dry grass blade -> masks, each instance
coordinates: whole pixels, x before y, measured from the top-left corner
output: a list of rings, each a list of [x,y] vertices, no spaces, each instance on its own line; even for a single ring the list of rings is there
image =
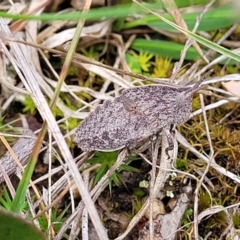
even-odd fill
[[[169,13],[173,18],[178,25],[187,30],[188,30],[188,28],[181,14],[174,1],[170,0],[162,0],[166,8]],[[193,45],[199,54],[199,55],[203,57],[203,59],[207,62],[209,62],[207,58],[204,55],[201,49],[197,43],[191,39],[189,37],[188,40],[186,42],[184,49],[182,50],[180,60],[178,64],[177,63],[177,67],[174,71],[174,73],[171,78],[173,80],[175,79],[177,74],[180,70],[182,66],[182,64],[185,58],[187,50],[191,45]],[[198,19],[198,21],[196,21],[195,28],[194,26],[193,32],[195,32],[201,20],[202,19]],[[204,12],[206,12],[212,4],[215,1],[212,1],[206,8]]]
[[[195,237],[197,240],[199,239],[198,224],[197,218],[198,216],[198,204],[199,200],[198,197],[200,189],[204,179],[208,172],[212,162],[214,154],[214,151],[210,135],[209,130],[209,128],[207,120],[205,108],[202,95],[200,95],[201,104],[203,112],[205,127],[209,144],[210,147],[209,160],[208,164],[196,188],[194,193],[195,197],[194,206],[194,229]]]
[[[94,208],[91,200],[87,191],[85,187],[82,179],[77,168],[67,145],[62,135],[58,125],[55,120],[49,107],[38,85],[35,77],[29,67],[17,44],[9,42],[11,47],[17,60],[19,66],[23,69],[25,74],[26,80],[22,79],[26,88],[29,90],[34,97],[35,104],[43,118],[48,124],[48,126],[57,142],[60,149],[64,158],[72,172],[72,175],[79,189],[79,191],[83,193],[83,197],[87,203],[86,205],[89,209],[89,213],[90,215],[94,214]],[[3,30],[6,36],[11,36],[10,32],[8,28],[1,19],[0,23]],[[105,233],[100,230],[99,234],[102,232],[100,238],[107,239],[104,237],[106,233]],[[97,214],[94,218],[98,218]]]
[[[176,131],[176,135],[178,142],[188,149],[198,157],[203,160],[207,163],[209,163],[210,159],[203,154],[202,154],[198,151],[189,143],[187,141],[178,131]],[[240,177],[233,173],[220,166],[212,159],[211,162],[211,167],[213,168],[221,174],[226,176],[234,181],[235,181],[238,183],[240,183]]]

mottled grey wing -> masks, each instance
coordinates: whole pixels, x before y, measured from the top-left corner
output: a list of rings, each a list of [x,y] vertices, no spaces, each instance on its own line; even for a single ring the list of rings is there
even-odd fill
[[[140,114],[133,110],[136,107],[129,104],[125,108],[126,102],[120,96],[112,101],[108,100],[103,103],[103,105],[99,105],[86,119],[84,119],[76,131],[75,136],[75,140],[80,148],[85,151],[99,150],[102,151],[108,151],[120,149],[126,146],[129,146],[135,143],[135,144],[143,138],[146,133],[144,129],[143,125],[149,125],[149,122],[147,122],[143,114]]]
[[[144,86],[125,90],[120,97],[118,97],[113,100],[107,100],[101,105],[85,119],[81,123],[75,134],[75,139],[81,149],[85,151],[90,151],[94,150],[107,151],[120,149],[124,147],[133,147],[140,141],[159,131],[164,126],[173,121],[172,112],[172,103],[169,98],[173,93],[170,88],[164,89],[162,91],[163,86],[155,85]]]
[[[175,108],[177,96],[181,93],[186,91],[190,87],[180,87],[182,88],[177,87],[160,85],[150,85],[146,86],[143,86],[130,89],[123,90],[122,96],[129,98],[139,106],[139,111],[143,113],[151,121],[157,121],[157,124],[160,128],[164,126],[170,125],[175,123]]]
[[[164,85],[159,84],[155,85],[142,86],[124,90],[120,96],[111,101],[107,100],[101,105],[84,120],[82,122],[76,131],[75,136],[75,140],[81,149],[85,151],[99,150],[102,151],[108,151],[120,149],[126,147],[132,148],[140,141],[148,137],[157,132],[162,128],[174,124],[181,124],[189,119],[191,112],[191,105],[193,93],[200,89],[203,79],[191,86],[183,87]]]

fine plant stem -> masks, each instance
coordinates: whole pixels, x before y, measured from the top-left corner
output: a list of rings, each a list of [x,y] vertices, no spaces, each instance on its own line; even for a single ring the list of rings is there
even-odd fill
[[[159,145],[158,147],[157,144],[158,141],[156,141],[156,145],[154,145],[153,137],[151,137],[151,144],[152,162],[152,168],[151,172],[152,172],[151,176],[150,187],[149,206],[149,233],[150,239],[153,239],[154,235],[153,218],[153,203],[155,199],[154,196],[154,185],[156,173],[157,155],[159,155],[154,153],[158,152]]]
[[[209,170],[212,162],[213,161],[214,151],[210,135],[208,123],[206,113],[205,107],[202,94],[200,94],[200,98],[201,104],[203,110],[203,114],[206,132],[207,133],[207,137],[210,149],[209,160],[209,161],[206,168],[205,168],[204,172],[201,177],[200,181],[198,183],[194,193],[194,231],[195,239],[198,240],[199,240],[198,223],[198,206],[199,198],[198,200],[199,191],[201,187],[205,177]]]

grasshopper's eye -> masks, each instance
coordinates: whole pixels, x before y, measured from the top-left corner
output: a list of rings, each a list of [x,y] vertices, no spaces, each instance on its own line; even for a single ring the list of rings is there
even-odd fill
[[[119,98],[120,102],[122,102],[123,106],[125,109],[126,110],[129,112],[131,112],[135,114],[139,112],[138,106],[136,102],[135,102],[131,99],[123,95]]]

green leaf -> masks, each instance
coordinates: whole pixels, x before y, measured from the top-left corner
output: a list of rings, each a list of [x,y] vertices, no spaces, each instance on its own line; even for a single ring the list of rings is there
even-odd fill
[[[240,62],[240,55],[232,51],[217,44],[202,37],[197,34],[193,33],[187,29],[184,28],[167,19],[166,19],[160,15],[154,13],[157,17],[169,25],[193,39],[199,43],[200,43],[208,48],[213,50],[229,58],[238,62]],[[232,9],[231,16],[239,22],[239,18],[239,14],[236,10]],[[153,13],[151,10],[146,7],[142,5],[142,8]],[[234,61],[230,63],[233,64],[234,62]],[[238,15],[238,16],[236,16],[236,12]]]
[[[0,210],[0,239],[5,240],[18,240],[16,239],[23,240],[45,240],[47,239],[39,229],[38,229],[31,223],[19,217],[19,216],[8,211]]]
[[[59,232],[59,231],[63,224],[66,219],[66,217],[64,217],[66,214],[71,204],[68,204],[63,210],[57,205],[52,208],[51,220],[52,226],[55,232]],[[48,220],[45,215],[43,215],[38,218],[39,222],[39,224],[42,230],[47,233],[48,231],[48,224],[49,224]]]
[[[178,8],[182,8],[190,6],[199,5],[204,5],[210,2],[210,0],[183,0],[185,1],[181,0],[175,0],[175,4],[176,4]]]
[[[132,43],[131,47],[135,50],[147,52],[158,56],[167,57],[173,59],[179,59],[182,49],[183,49],[183,45],[178,43],[168,41],[158,40],[137,39]],[[190,47],[187,52],[185,59],[188,60],[198,59],[199,55],[193,47]]]
[[[23,112],[28,113],[32,114],[31,115],[35,114],[36,110],[36,108],[35,104],[30,96],[26,96],[25,98],[26,99],[22,101],[22,103],[24,106]]]
[[[38,15],[17,14],[13,14],[2,11],[0,11],[0,17],[12,19],[17,20],[39,20],[44,21],[65,20],[77,20],[81,19],[92,20],[97,20],[105,18],[109,19],[112,18],[116,19],[117,18],[123,17],[127,17],[128,15],[137,13],[139,14],[145,12],[142,8],[134,4],[125,4],[120,6],[106,7],[96,9],[92,9],[87,12],[74,12],[59,14],[60,13],[49,14],[51,13]],[[151,4],[148,6],[152,9],[156,9],[156,7],[159,7],[159,4]]]
[[[9,13],[2,11],[0,11],[0,17],[12,19],[17,20],[39,20],[43,21],[66,20],[77,20],[81,19],[92,20],[108,19],[112,18],[115,19],[120,18],[124,18],[130,15],[137,14],[141,14],[146,12],[140,7],[135,4],[129,3],[131,4],[125,4],[109,7],[105,7],[96,9],[92,9],[87,12],[80,12],[60,13],[62,14],[56,13],[52,14],[52,13],[43,14],[39,15],[15,14]],[[211,0],[176,0],[176,3],[179,8],[184,7],[200,4],[206,4]],[[163,9],[162,3],[157,3],[149,4],[145,4],[148,8],[153,10],[158,9]]]
[[[94,153],[94,157],[86,161],[88,163],[92,166],[92,165],[96,164],[100,164],[100,167],[96,169],[96,171],[94,173],[94,184],[96,184],[102,177],[115,163],[118,156],[119,151],[116,151],[112,152],[96,152]],[[130,158],[127,164],[123,164],[119,167],[117,171],[112,174],[109,179],[109,183],[110,189],[113,181],[116,185],[119,185],[120,182],[123,182],[121,178],[120,172],[123,171],[127,171],[138,172],[138,169],[135,168],[127,165],[128,164],[136,158]]]
[[[132,43],[131,48],[138,51],[143,51],[157,55],[165,58],[168,57],[172,59],[179,59],[182,50],[184,46],[184,45],[177,43],[168,41],[158,40],[137,39]],[[189,34],[191,38],[192,38],[203,45],[215,51],[224,55],[228,56],[231,60],[227,59],[219,62],[220,64],[224,64],[227,62],[228,65],[235,65],[236,61],[240,63],[240,55],[232,51],[206,39],[196,34],[190,33]],[[200,58],[200,57],[196,50],[192,47],[189,47],[185,57],[185,60],[196,60]],[[221,55],[217,54],[215,58],[219,57]],[[202,50],[204,54],[207,51],[203,50]]]
[[[211,10],[204,14],[198,27],[196,31],[204,31],[219,30],[217,29],[228,27],[235,23],[239,23],[240,21],[239,15],[237,11],[235,11],[231,5],[226,5],[226,6],[215,8]],[[134,21],[127,22],[123,25],[123,29],[127,29],[140,26],[142,25],[151,27],[167,31],[176,32],[179,31],[168,24],[160,20],[157,16],[152,15],[148,15]],[[191,13],[181,14],[187,25],[189,30],[193,29],[196,23],[197,18],[200,16],[201,12],[195,12]],[[174,22],[172,18],[169,14],[162,14],[162,17],[166,18],[166,19]]]
[[[11,206],[11,211],[18,213],[20,212],[23,204],[25,200],[25,197],[28,186],[34,170],[37,160],[36,158],[30,158],[23,174],[22,179],[21,179],[17,188],[16,193]]]
[[[135,57],[128,53],[126,53],[126,60],[128,65],[132,72],[139,74],[142,74],[142,69],[139,62]]]

